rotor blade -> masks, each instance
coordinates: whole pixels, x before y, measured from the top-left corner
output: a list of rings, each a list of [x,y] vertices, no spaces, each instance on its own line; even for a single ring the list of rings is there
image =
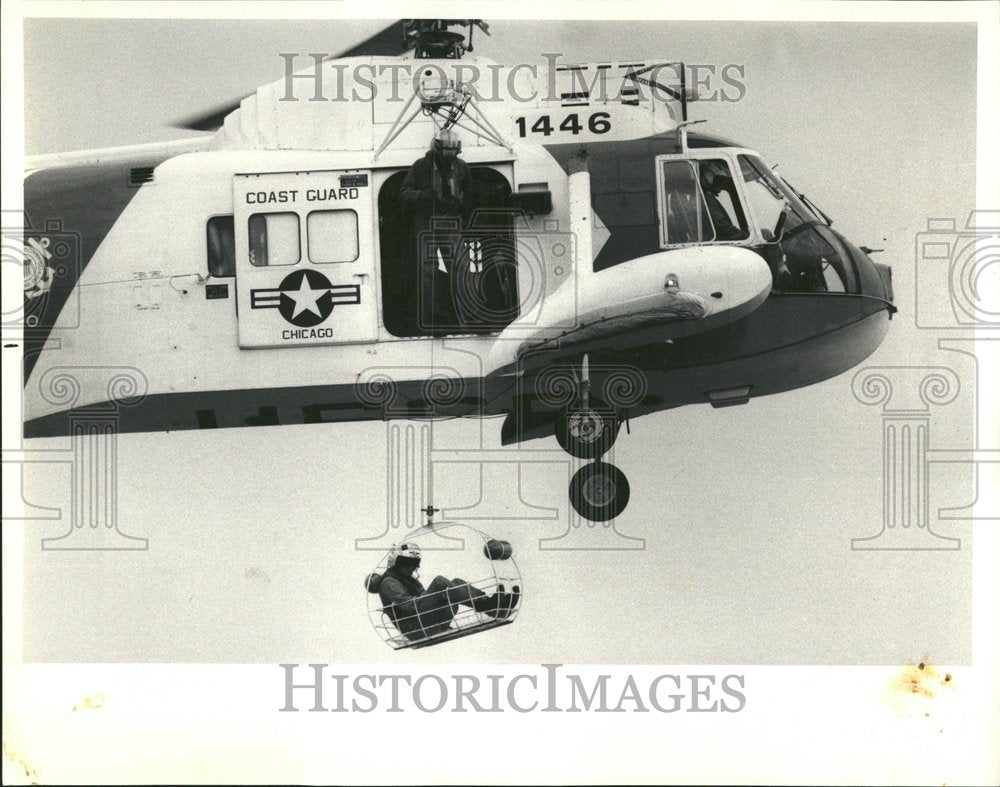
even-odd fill
[[[395,56],[404,53],[407,48],[404,41],[402,20],[396,20],[384,29],[358,44],[340,53],[329,56],[327,60],[370,55],[375,56]],[[246,95],[230,100],[211,109],[171,123],[171,127],[201,131],[212,131],[221,127],[226,116],[239,107],[242,100],[253,93],[247,93]]]
[[[396,20],[386,28],[357,45],[341,53],[334,55],[326,59],[336,59],[369,55],[374,56],[394,56],[403,54],[409,48],[404,44],[403,27],[403,20]]]
[[[175,128],[202,131],[212,131],[221,127],[226,116],[239,107],[243,98],[233,100],[207,112],[174,121],[170,125]]]

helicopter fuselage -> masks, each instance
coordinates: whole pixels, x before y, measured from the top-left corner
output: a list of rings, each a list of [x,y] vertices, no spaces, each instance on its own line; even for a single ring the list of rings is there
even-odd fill
[[[800,206],[792,231],[776,228],[768,200],[794,200],[752,152],[706,136],[658,132],[640,138],[522,139],[528,127],[511,116],[502,130],[511,145],[468,145],[462,153],[476,183],[480,222],[462,228],[462,252],[454,262],[482,296],[480,309],[455,326],[427,326],[419,317],[414,253],[399,185],[421,150],[411,145],[359,151],[223,146],[211,137],[38,169],[25,182],[26,236],[41,250],[50,285],[25,303],[36,322],[25,324],[25,437],[68,435],[79,412],[111,411],[119,433],[402,418],[509,416],[506,443],[551,434],[553,415],[570,401],[538,386],[558,366],[574,367],[585,352],[595,393],[630,418],[689,404],[732,405],[822,381],[850,369],[879,347],[893,311],[890,273]],[[718,219],[711,223],[698,172],[709,162],[729,168],[729,214],[737,237],[723,238]],[[616,300],[641,271],[651,282],[646,306],[615,310]],[[670,313],[663,301],[689,292],[699,314]],[[545,306],[561,299],[581,309],[553,322]],[[631,378],[624,398],[614,396],[623,369]],[[590,204],[579,205],[581,170]],[[513,349],[498,361],[498,346]]]

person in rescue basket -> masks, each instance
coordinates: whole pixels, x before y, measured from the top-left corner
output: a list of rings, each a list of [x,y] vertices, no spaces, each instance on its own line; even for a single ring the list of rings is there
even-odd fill
[[[435,135],[429,151],[411,166],[400,191],[403,206],[412,214],[419,269],[418,324],[422,333],[435,335],[462,331],[461,304],[456,304],[452,296],[456,272],[455,258],[458,254],[462,231],[467,226],[472,210],[472,188],[469,167],[459,156],[461,143],[451,130],[441,130]]]
[[[411,640],[419,640],[447,630],[458,611],[459,605],[465,605],[498,619],[506,619],[516,607],[519,599],[519,593],[516,589],[508,594],[501,589],[491,596],[460,578],[451,580],[439,575],[425,588],[415,575],[421,563],[421,553],[418,544],[410,542],[393,546],[390,552],[387,569],[382,576],[378,591],[384,609],[398,630]]]

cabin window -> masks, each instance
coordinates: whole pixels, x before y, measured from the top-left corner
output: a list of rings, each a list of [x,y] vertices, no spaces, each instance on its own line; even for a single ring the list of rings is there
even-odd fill
[[[671,159],[660,162],[660,183],[661,242],[663,246],[742,240],[749,238],[749,228],[735,186],[728,163],[722,159],[688,160]]]
[[[249,250],[250,264],[258,267],[292,265],[296,264],[301,257],[299,217],[295,212],[279,212],[281,213],[252,214],[248,219]]]
[[[352,262],[358,259],[359,253],[358,228],[358,215],[353,209],[316,211],[310,212],[307,217],[308,256],[312,263],[329,263]]]
[[[233,214],[210,217],[206,225],[207,245],[207,263],[209,275],[214,278],[235,276],[235,242],[234,221]]]

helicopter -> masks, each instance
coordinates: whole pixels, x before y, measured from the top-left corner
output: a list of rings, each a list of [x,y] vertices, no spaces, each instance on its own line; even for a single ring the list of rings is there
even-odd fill
[[[727,407],[821,382],[856,366],[882,343],[894,312],[891,270],[833,228],[829,217],[769,167],[757,152],[696,130],[687,108],[698,96],[686,85],[684,65],[668,61],[508,67],[471,54],[473,30],[489,31],[483,20],[402,20],[340,55],[286,63],[286,74],[239,101],[186,119],[181,126],[211,133],[177,141],[29,158],[24,184],[24,437],[71,435],[74,412],[112,407],[118,433],[392,419],[501,418],[504,446],[552,436],[569,455],[587,461],[571,480],[573,509],[592,521],[608,521],[624,511],[630,493],[626,476],[604,458],[625,425],[654,412],[696,404]],[[401,195],[409,169],[443,130],[458,137],[470,175],[476,211],[457,227],[452,216],[419,228]],[[454,317],[431,325],[421,311],[418,260],[436,254],[456,308]],[[114,391],[123,369],[134,378],[125,397]]]

